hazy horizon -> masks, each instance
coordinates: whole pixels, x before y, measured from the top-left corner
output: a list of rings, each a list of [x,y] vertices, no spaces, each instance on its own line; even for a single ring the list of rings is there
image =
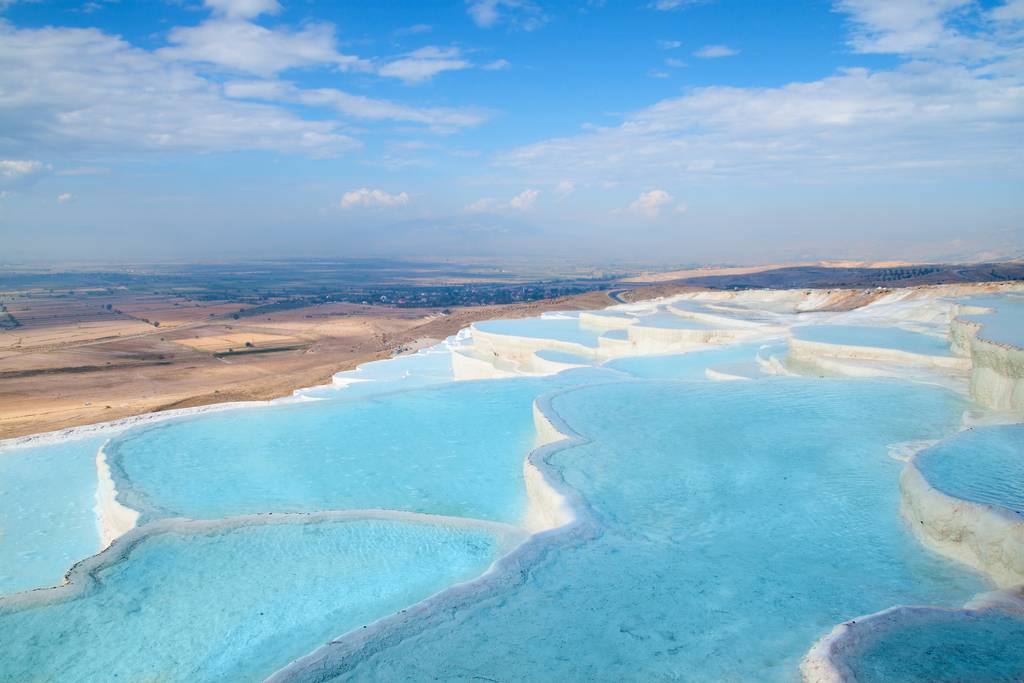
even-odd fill
[[[0,234],[5,262],[143,262],[281,257],[572,258],[597,263],[786,263],[834,259],[962,261],[1021,257],[1024,247],[1024,0],[841,0],[775,4],[730,0],[549,3],[538,0],[485,0],[367,5],[267,0],[214,0],[159,3],[37,2],[0,1]]]

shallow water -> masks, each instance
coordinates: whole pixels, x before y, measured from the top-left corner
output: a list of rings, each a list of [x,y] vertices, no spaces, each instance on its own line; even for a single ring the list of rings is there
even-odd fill
[[[892,349],[919,354],[937,356],[952,356],[949,339],[931,335],[908,331],[901,328],[854,325],[807,325],[793,328],[793,333],[796,338],[814,342],[845,345]]]
[[[94,457],[104,438],[86,438],[56,444],[12,449],[0,453],[0,594],[59,584],[73,563],[98,551],[100,541],[94,509],[97,480]]]
[[[988,611],[979,616],[954,613],[927,624],[919,624],[876,633],[842,656],[839,660],[852,670],[860,683],[888,683],[894,681],[929,683],[977,681],[987,683],[1016,683],[1024,679],[1024,620],[999,611]]]
[[[637,325],[651,327],[670,329],[687,329],[702,330],[713,329],[712,325],[690,318],[683,317],[669,312],[659,312],[649,315],[639,316],[637,319]]]
[[[1001,506],[1024,516],[1024,424],[986,427],[976,427],[923,451],[916,457],[915,464],[928,482],[937,489],[957,498]]]
[[[697,380],[704,379],[706,368],[724,364],[752,362],[757,356],[763,344],[740,344],[682,354],[671,354],[652,356],[639,356],[616,359],[606,363],[604,367],[625,372],[635,377],[649,379],[664,379]]]
[[[982,329],[979,334],[980,338],[1003,344],[1024,348],[1024,297],[1018,296],[981,296],[960,300],[959,303],[975,306],[989,307],[995,310],[991,313],[958,316],[962,319],[982,323]]]
[[[575,343],[590,347],[597,347],[602,330],[589,329],[582,326],[577,318],[559,317],[557,318],[531,318],[511,320],[496,320],[474,323],[475,328],[489,333],[538,339],[548,339]]]
[[[524,515],[526,499],[522,472],[524,457],[532,449],[535,436],[532,413],[533,400],[538,394],[579,381],[581,370],[549,378],[452,383],[439,387],[392,393],[357,401],[338,400],[268,407],[198,416],[136,430],[112,441],[106,449],[122,502],[144,513],[144,519],[162,516],[213,518],[266,511],[307,512],[325,509],[392,509],[515,522]]]
[[[331,384],[299,390],[298,395],[314,398],[348,398],[367,397],[389,392],[443,384],[453,380],[451,356],[447,349],[442,347],[422,350],[416,353],[364,364],[355,370],[338,373]]]
[[[899,518],[899,463],[888,456],[888,445],[953,435],[968,404],[942,388],[891,381],[766,378],[755,360],[784,352],[777,337],[683,354],[622,358],[550,377],[454,382],[450,347],[476,353],[464,335],[431,350],[341,373],[336,385],[299,392],[316,399],[188,417],[138,428],[114,437],[106,449],[123,502],[144,511],[142,522],[172,515],[214,520],[249,513],[381,508],[519,523],[527,509],[522,460],[534,445],[533,401],[542,396],[587,442],[547,455],[548,473],[584,501],[578,530],[552,533],[510,564],[503,580],[402,627],[383,649],[337,675],[358,680],[486,679],[507,680],[794,680],[802,654],[837,623],[899,603],[960,605],[986,586],[978,576],[922,549]],[[99,582],[78,598],[0,616],[0,680],[47,679],[258,679],[348,629],[365,624],[483,571],[499,551],[499,541],[488,533],[389,521],[287,523],[279,517],[275,524],[252,526],[211,522],[220,531],[167,533],[142,540],[126,560],[102,568]],[[38,449],[36,461],[0,458],[0,592],[54,583],[71,563],[96,551],[94,441]],[[921,455],[918,463],[936,460],[929,475],[1018,510],[1020,451],[972,441],[997,433],[979,428]],[[797,328],[797,335],[821,333],[839,342],[948,355],[945,340],[896,328],[820,325]],[[477,324],[483,330],[597,346],[597,339],[627,339],[627,330],[585,329],[572,314]],[[653,307],[639,324],[705,326]],[[753,378],[747,382],[708,382],[707,368]],[[581,360],[574,354],[545,349],[540,355],[551,360]],[[1001,446],[1024,440],[1008,430]]]
[[[424,598],[450,584],[482,574],[499,552],[499,541],[487,532],[429,524],[371,520],[363,521],[260,524],[216,532],[166,533],[150,537],[135,546],[128,559],[99,569],[96,582],[77,597],[14,611],[0,599],[0,680],[127,681],[197,681],[258,680],[336,635],[369,623]]]
[[[588,358],[584,356],[563,351],[548,349],[542,349],[535,354],[542,359],[560,363],[580,365],[591,365],[595,362],[593,358]]]
[[[476,602],[460,604],[454,618],[440,612],[417,632],[374,654],[339,677],[348,680],[446,679],[549,680],[793,680],[801,656],[833,624],[901,602],[960,604],[985,586],[979,577],[923,550],[900,522],[897,480],[901,465],[887,456],[887,444],[947,433],[955,427],[963,403],[948,392],[928,387],[869,381],[764,380],[746,383],[628,382],[568,391],[552,400],[555,411],[591,442],[560,451],[549,458],[557,472],[591,505],[594,537],[553,546],[519,583]]]

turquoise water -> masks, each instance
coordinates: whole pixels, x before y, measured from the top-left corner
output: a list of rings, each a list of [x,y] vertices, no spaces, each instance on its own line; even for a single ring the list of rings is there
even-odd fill
[[[536,352],[537,356],[543,359],[555,362],[561,363],[583,365],[590,365],[594,363],[594,359],[579,355],[557,350],[545,349],[540,351]]]
[[[953,682],[1015,683],[1024,680],[1024,620],[999,611],[987,611],[979,615],[951,613],[928,624],[914,624],[906,628],[874,634],[839,660],[852,670],[860,683],[888,683],[894,681],[928,683]]]
[[[122,502],[144,513],[144,520],[156,516],[215,518],[266,511],[307,512],[325,509],[390,509],[462,516],[513,523],[522,517],[526,500],[522,471],[524,457],[534,446],[533,401],[539,394],[580,381],[601,371],[579,370],[548,378],[452,383],[439,387],[392,393],[356,401],[334,400],[208,414],[140,429],[113,440],[106,450]]]
[[[656,356],[640,356],[616,359],[606,363],[604,367],[625,372],[635,377],[647,379],[665,379],[696,380],[705,379],[705,369],[723,364],[750,362],[756,358],[762,344],[742,344],[681,354],[672,354]]]
[[[385,360],[367,363],[352,371],[338,373],[338,379],[348,383],[344,386],[332,384],[300,390],[301,395],[317,398],[334,398],[340,395],[346,398],[353,398],[378,395],[385,392],[444,384],[453,380],[453,374],[450,354],[444,348],[426,350]]]
[[[982,296],[959,300],[959,303],[992,308],[996,309],[991,313],[959,316],[961,319],[973,321],[982,323],[983,327],[979,334],[981,338],[999,343],[1012,345],[1024,349],[1024,297],[1018,296]]]
[[[495,320],[475,323],[474,327],[482,331],[495,334],[516,336],[537,339],[548,339],[575,343],[590,347],[596,347],[602,330],[595,330],[582,327],[578,319],[574,318],[529,318],[512,320]]]
[[[59,584],[67,570],[78,560],[97,552],[100,541],[94,512],[96,485],[95,459],[97,450],[105,439],[89,438],[56,444],[14,449],[0,453],[0,594]]]
[[[998,505],[1024,515],[1024,425],[1011,425],[973,428],[920,453],[914,461],[917,467],[932,486],[952,496],[977,502]]]
[[[0,600],[0,680],[125,681],[199,681],[258,680],[333,637],[392,613],[449,585],[482,574],[499,552],[499,540],[487,533],[438,525],[373,520],[365,521],[259,524],[218,532],[167,533],[151,536],[134,546],[127,560],[100,567],[93,582],[78,596],[21,610]]]
[[[650,315],[639,316],[636,323],[641,326],[672,329],[693,329],[698,330],[713,329],[713,326],[707,324],[690,318],[686,318],[669,312],[661,312]]]
[[[536,553],[535,563],[511,567],[509,583],[478,598],[460,601],[413,626],[404,636],[358,654],[352,668],[336,672],[344,680],[767,680],[792,681],[805,651],[836,623],[901,602],[959,605],[984,587],[980,578],[922,549],[900,520],[897,480],[901,465],[887,456],[887,444],[951,432],[964,405],[951,394],[936,388],[875,381],[814,381],[786,379],[736,383],[694,382],[624,382],[569,391],[551,401],[556,412],[589,442],[549,455],[551,466],[589,507],[583,531]]]
[[[627,329],[617,329],[608,331],[601,336],[605,338],[615,340],[628,341],[629,337]]]
[[[812,325],[792,328],[796,338],[808,341],[835,344],[893,349],[918,354],[938,356],[948,356],[952,354],[949,340],[931,335],[908,331],[901,328],[849,325]]]

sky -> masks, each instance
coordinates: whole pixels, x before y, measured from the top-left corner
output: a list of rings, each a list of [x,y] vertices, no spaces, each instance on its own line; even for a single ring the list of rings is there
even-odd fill
[[[560,0],[428,0],[342,3],[311,0],[0,0],[0,261],[161,260],[275,257],[547,258],[597,262],[754,263],[832,259],[961,260],[1024,255],[1024,0]]]

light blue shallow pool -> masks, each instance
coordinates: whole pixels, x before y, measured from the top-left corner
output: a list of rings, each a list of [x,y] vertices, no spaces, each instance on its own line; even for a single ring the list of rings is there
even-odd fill
[[[363,626],[451,585],[483,573],[499,552],[499,540],[486,532],[435,525],[374,520],[368,521],[257,524],[221,531],[158,534],[135,545],[126,559],[100,567],[82,594],[31,607],[0,603],[0,680],[7,681],[257,681],[336,635]]]
[[[554,398],[553,409],[589,442],[555,453],[549,458],[555,473],[584,498],[591,511],[585,533],[550,543],[532,565],[510,568],[510,583],[475,600],[460,601],[356,656],[354,666],[337,671],[344,680],[715,680],[795,680],[799,660],[815,640],[839,622],[901,602],[959,605],[984,587],[980,578],[922,549],[900,520],[897,480],[901,465],[887,456],[887,444],[950,432],[964,405],[950,393],[930,387],[859,381],[762,380],[744,383],[684,382],[626,382],[569,391]]]
[[[562,351],[549,349],[540,350],[535,354],[542,359],[560,363],[580,365],[591,365],[595,363],[594,358],[588,358],[584,356]]]
[[[920,453],[914,461],[917,467],[932,486],[957,498],[997,505],[1024,515],[1024,425],[1011,425],[973,428]]]
[[[991,313],[968,315],[959,316],[962,319],[982,323],[982,329],[979,334],[980,338],[1003,344],[1024,348],[1024,296],[981,296],[960,300],[959,303],[991,308],[995,310]]]
[[[937,356],[952,356],[949,339],[931,335],[908,331],[901,328],[852,325],[807,325],[793,328],[793,335],[798,339],[815,342],[845,345],[892,349],[919,354]]]
[[[322,401],[209,414],[140,429],[113,440],[106,450],[122,502],[143,512],[143,521],[158,516],[213,518],[268,511],[309,512],[325,509],[389,509],[452,515],[516,523],[524,514],[526,499],[522,473],[523,463],[535,440],[532,401],[540,394],[602,372],[582,369],[549,378],[453,383],[438,387],[385,394],[370,399]]]
[[[668,312],[660,312],[649,315],[639,316],[636,323],[641,326],[672,329],[689,329],[700,330],[713,329],[713,326],[694,319],[685,317]]]
[[[95,437],[56,444],[14,449],[0,452],[0,594],[58,584],[73,563],[98,551],[100,542],[94,510],[97,480],[95,462],[97,450],[105,439]]]
[[[502,335],[506,335],[539,339],[548,339],[575,343],[590,347],[597,347],[599,337],[603,331],[582,327],[578,319],[574,318],[529,318],[512,320],[497,320],[475,323],[474,327],[482,331]]]
[[[999,611],[991,611],[978,615],[967,615],[953,612],[928,624],[918,624],[902,629],[888,630],[874,634],[839,659],[855,674],[858,683],[890,683],[896,681],[907,683],[971,682],[988,683],[1018,683],[1024,679],[1024,620]]]
[[[757,357],[762,344],[741,344],[681,354],[672,354],[656,356],[641,356],[616,359],[606,363],[604,367],[625,372],[638,378],[651,379],[667,379],[696,380],[705,379],[706,368],[724,364],[750,362]]]
[[[300,394],[314,398],[353,398],[378,395],[387,392],[443,384],[454,380],[450,354],[444,348],[425,350],[412,354],[364,364],[355,370],[339,373],[336,378],[341,382],[300,390]]]

